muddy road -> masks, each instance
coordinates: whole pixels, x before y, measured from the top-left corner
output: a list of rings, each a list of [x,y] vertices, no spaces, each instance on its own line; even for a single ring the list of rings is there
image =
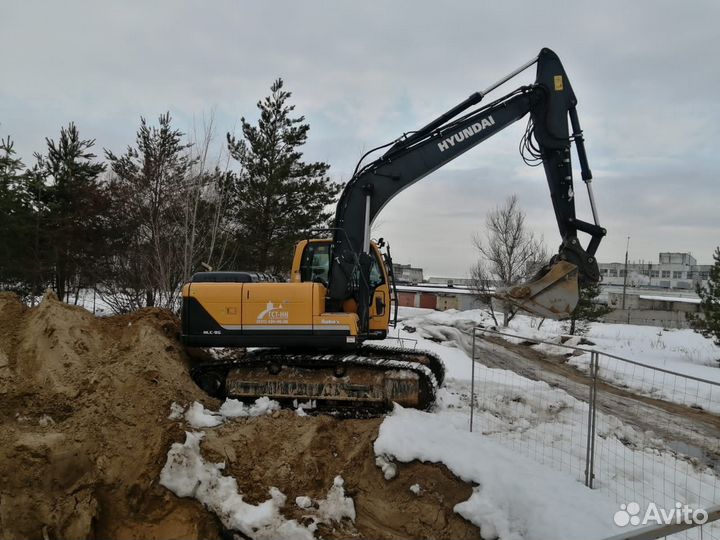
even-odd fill
[[[696,459],[720,472],[720,416],[705,411],[636,394],[629,389],[620,388],[598,380],[597,387],[598,411],[617,418],[640,432],[651,432],[665,442],[665,449],[669,448],[689,458]],[[591,378],[568,363],[566,357],[545,354],[532,348],[530,344],[512,344],[498,337],[487,334],[481,337],[479,331],[475,343],[475,357],[477,362],[491,368],[510,370],[528,379],[545,382],[552,387],[560,388],[576,399],[587,402],[590,394]],[[459,320],[454,326],[433,326],[433,332],[454,343],[468,355],[472,357],[472,322]]]

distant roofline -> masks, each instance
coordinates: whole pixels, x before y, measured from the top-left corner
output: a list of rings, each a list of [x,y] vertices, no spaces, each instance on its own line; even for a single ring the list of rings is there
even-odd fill
[[[700,298],[677,297],[660,296],[648,295],[638,295],[640,299],[655,301],[659,301],[678,302],[694,304],[700,304],[701,302]]]

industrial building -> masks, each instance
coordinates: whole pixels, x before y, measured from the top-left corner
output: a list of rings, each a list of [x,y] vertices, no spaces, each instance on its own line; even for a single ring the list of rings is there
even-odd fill
[[[424,282],[422,268],[415,268],[408,264],[408,265],[393,263],[393,271],[395,278],[397,284],[416,284]]]
[[[644,262],[633,262],[627,264],[627,285],[631,287],[643,287],[667,289],[675,289],[694,290],[697,284],[706,285],[712,265],[698,265],[696,260],[690,253],[668,252],[661,252],[658,258],[658,263]],[[622,285],[625,279],[625,263],[600,263],[599,266],[604,285]]]
[[[427,283],[437,285],[452,287],[457,286],[466,287],[470,287],[472,284],[472,280],[469,278],[459,278],[437,277],[431,277],[427,278]]]
[[[403,285],[398,285],[398,298],[400,306],[411,307],[418,307],[438,310],[442,311],[450,309],[463,310],[476,309],[486,306],[479,301],[473,291],[467,288],[461,287],[450,287],[417,285],[413,286]]]
[[[673,328],[689,328],[688,315],[699,314],[700,301],[695,292],[696,285],[706,286],[712,265],[699,265],[691,253],[673,252],[661,252],[656,263],[646,261],[627,263],[627,288],[622,287],[625,280],[625,263],[599,263],[602,278],[601,291],[597,301],[608,305],[614,310],[603,318],[606,322],[625,323]],[[419,307],[440,310],[454,309],[463,310],[487,307],[479,301],[470,286],[470,280],[459,278],[429,278],[423,284],[423,270],[409,265],[394,265],[398,285],[398,298],[400,306]]]
[[[607,292],[608,305],[616,309],[604,317],[604,322],[622,323],[652,326],[660,326],[666,328],[689,328],[688,315],[696,315],[700,313],[700,298],[676,295],[672,296],[663,296],[656,292],[638,291],[626,292],[624,299],[625,309],[621,308],[623,304],[623,294],[621,288],[617,290]]]

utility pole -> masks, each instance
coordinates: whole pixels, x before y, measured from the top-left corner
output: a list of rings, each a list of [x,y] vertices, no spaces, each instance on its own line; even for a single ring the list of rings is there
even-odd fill
[[[622,301],[622,309],[625,310],[626,300],[626,291],[628,272],[628,258],[629,244],[630,236],[628,236],[627,239],[625,259],[624,272],[623,292]]]

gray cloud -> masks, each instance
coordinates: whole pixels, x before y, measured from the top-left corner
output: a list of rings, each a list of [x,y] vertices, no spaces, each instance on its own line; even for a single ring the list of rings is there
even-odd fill
[[[661,250],[689,250],[706,263],[720,239],[716,207],[720,206],[717,151],[719,106],[715,95],[720,76],[714,56],[720,4],[713,1],[565,2],[445,3],[424,1],[376,2],[300,2],[244,3],[229,1],[206,2],[17,2],[5,4],[0,22],[0,42],[5,52],[0,99],[0,135],[11,134],[26,161],[69,120],[77,121],[83,135],[96,138],[100,146],[118,150],[132,142],[140,114],[151,118],[169,109],[186,132],[199,117],[215,109],[219,130],[232,130],[240,115],[254,117],[255,104],[275,77],[283,76],[312,127],[306,157],[328,161],[337,179],[346,180],[362,152],[424,123],[533,56],[543,45],[553,47],[563,60],[577,94],[602,219],[610,234],[599,252],[600,260],[622,260],[627,235],[631,235],[631,258],[653,260]],[[378,231],[392,240],[397,259],[426,267],[429,273],[462,275],[473,261],[471,234],[482,229],[485,213],[513,193],[518,193],[531,225],[553,247],[558,238],[542,171],[524,167],[515,149],[523,128],[517,125],[439,171],[396,198],[379,218]],[[589,219],[582,184],[578,182],[578,213]],[[532,81],[530,72],[506,89]]]

